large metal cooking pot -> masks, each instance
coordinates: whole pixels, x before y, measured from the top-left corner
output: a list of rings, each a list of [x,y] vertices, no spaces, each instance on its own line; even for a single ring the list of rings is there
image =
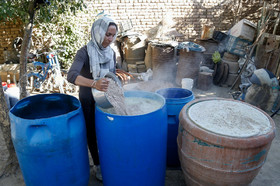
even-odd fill
[[[92,94],[97,105],[101,107],[102,108],[106,108],[104,109],[112,107],[111,103],[108,100],[106,96],[105,92],[97,90],[97,89],[92,88]],[[118,85],[121,87],[122,85],[121,81],[118,78],[114,73],[110,72],[109,72],[103,77],[108,78],[110,78],[114,80],[117,84]]]

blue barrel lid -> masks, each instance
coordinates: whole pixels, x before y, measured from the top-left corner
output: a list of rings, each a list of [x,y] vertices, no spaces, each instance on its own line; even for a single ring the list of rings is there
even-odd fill
[[[188,102],[194,99],[194,95],[193,95],[192,91],[191,91],[187,89],[179,88],[163,88],[165,89],[160,89],[155,92],[161,95],[165,98],[167,103],[174,102]]]

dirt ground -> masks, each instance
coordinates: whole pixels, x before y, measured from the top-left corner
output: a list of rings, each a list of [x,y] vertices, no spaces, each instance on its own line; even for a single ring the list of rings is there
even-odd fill
[[[263,185],[271,186],[275,186],[280,185],[280,160],[279,156],[280,152],[280,139],[279,135],[280,129],[280,115],[274,115],[273,119],[276,125],[276,136],[273,141],[265,163],[261,169],[259,173],[250,185],[251,186],[265,186]],[[230,94],[228,92],[230,88],[218,87],[213,85],[210,89],[206,91],[202,91],[197,89],[192,89],[196,99],[207,97],[220,97],[232,99]],[[168,186],[182,186],[186,185],[184,179],[181,169],[175,169],[167,168],[166,172],[165,185]],[[0,179],[0,186],[25,186],[24,181],[20,169],[19,169],[16,175],[13,175]],[[3,162],[6,161],[5,149],[1,132],[0,133],[0,169],[3,165]],[[93,175],[93,168],[91,165],[91,170],[90,177],[89,186],[93,185],[98,186],[102,186],[103,184],[95,179]],[[268,113],[269,115],[272,113]]]

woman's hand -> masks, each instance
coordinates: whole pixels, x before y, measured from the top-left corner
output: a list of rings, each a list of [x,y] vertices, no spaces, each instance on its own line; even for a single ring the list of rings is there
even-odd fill
[[[97,90],[106,92],[108,88],[109,82],[106,78],[102,78],[102,79],[97,80],[95,84],[95,89],[97,89]]]
[[[108,88],[109,82],[109,80],[105,78],[100,79],[98,80],[94,80],[86,78],[80,75],[76,77],[75,83],[76,85],[81,86],[89,87],[97,89],[97,90],[106,92]]]

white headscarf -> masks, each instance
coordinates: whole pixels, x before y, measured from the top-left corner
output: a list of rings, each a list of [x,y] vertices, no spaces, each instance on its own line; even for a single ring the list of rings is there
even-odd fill
[[[88,43],[87,46],[88,56],[89,54],[90,71],[92,74],[94,80],[104,77],[109,71],[114,69],[114,53],[113,49],[109,46],[105,48],[102,45],[103,40],[104,42],[104,38],[110,23],[115,23],[113,20],[108,17],[104,16],[95,21],[92,26],[91,33],[91,39]],[[116,38],[117,32],[114,39],[115,40]]]

